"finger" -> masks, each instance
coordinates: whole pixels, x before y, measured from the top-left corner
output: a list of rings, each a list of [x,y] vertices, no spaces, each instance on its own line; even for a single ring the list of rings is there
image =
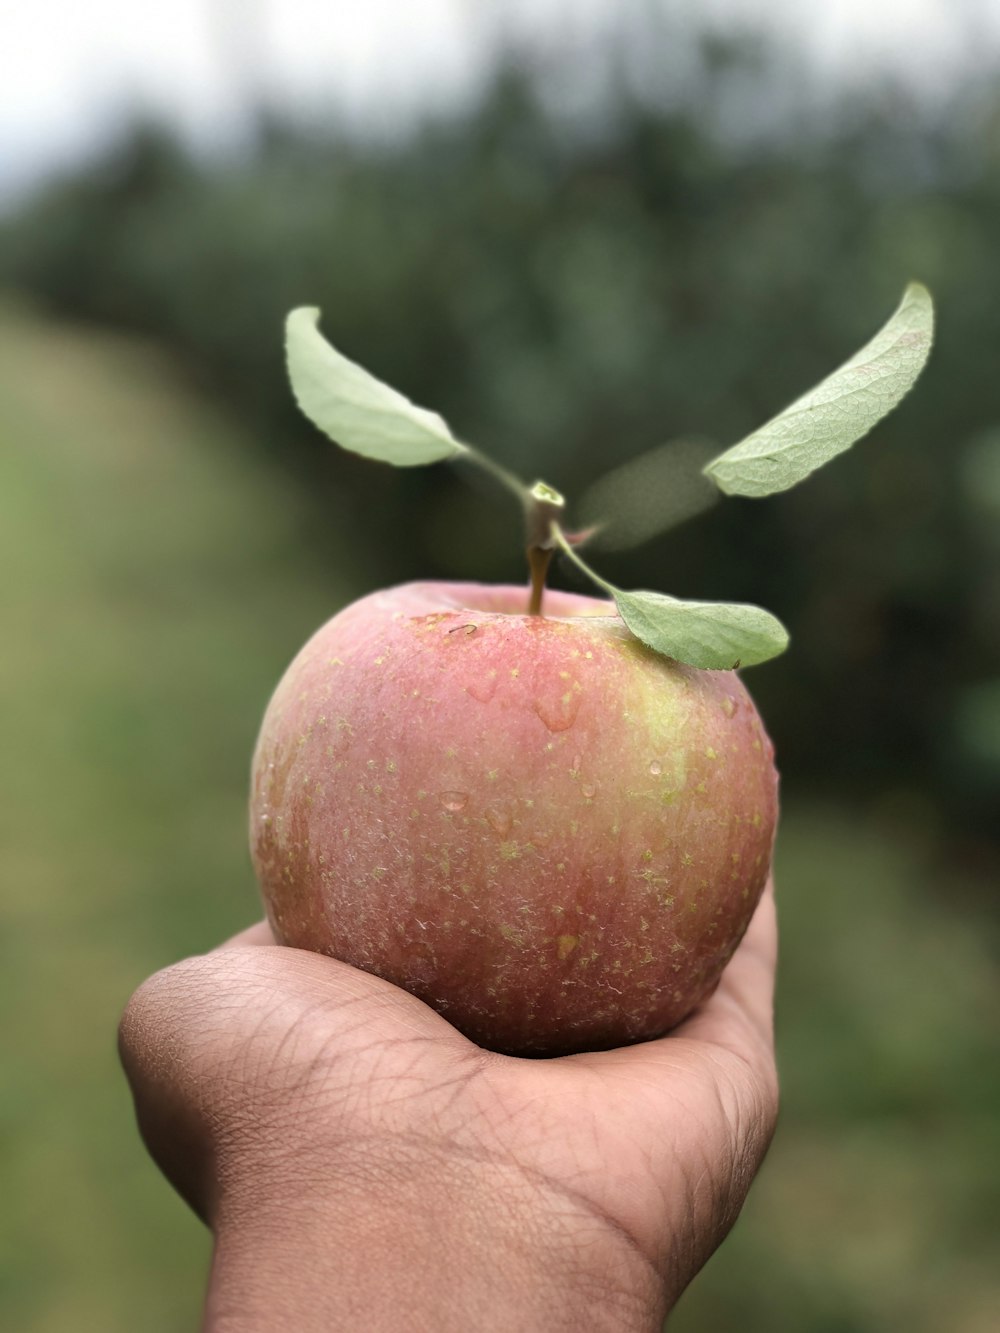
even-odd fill
[[[256,923],[217,945],[211,952],[216,952],[236,947],[268,945],[275,947],[278,943],[268,922],[264,920]]]
[[[459,1037],[456,1029],[417,997],[384,978],[319,952],[280,944],[267,920],[256,923],[217,945],[203,956],[207,961],[224,954],[219,964],[227,969],[225,976],[243,975],[254,980],[264,979],[270,994],[307,995],[311,1004],[321,1000],[336,1007],[364,1003],[367,1009],[422,1032],[431,1021],[440,1036]],[[247,951],[244,959],[238,959],[239,950]]]
[[[205,972],[206,959],[191,958],[158,972],[144,982],[131,997],[119,1026],[120,1061],[132,1090],[139,1131],[151,1155],[186,1202],[205,1220],[210,1206],[207,1185],[211,1177],[212,1138],[203,1113],[212,1095],[205,1096],[205,1071],[223,1068],[226,1055],[210,1020],[220,1010],[218,989],[199,985],[198,971]]]

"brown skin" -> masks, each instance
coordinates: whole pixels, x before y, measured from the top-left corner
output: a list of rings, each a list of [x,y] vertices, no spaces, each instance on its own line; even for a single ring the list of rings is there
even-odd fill
[[[545,1061],[527,1061],[484,1053],[413,997],[377,978],[316,954],[276,947],[266,926],[254,927],[212,954],[187,960],[153,977],[134,995],[121,1025],[122,1055],[146,1144],[165,1173],[216,1233],[204,1328],[210,1333],[328,1333],[347,1331],[578,1333],[654,1333],[678,1296],[730,1229],[770,1140],[778,1103],[771,1027],[776,938],[773,895],[768,891],[713,997],[669,1037],[627,1048]]]
[[[524,589],[425,584],[389,590],[355,603],[318,632],[293,663],[268,707],[254,760],[250,842],[270,921],[281,942],[323,952],[390,980],[424,999],[480,1045],[516,1054],[559,1054],[610,1047],[663,1034],[710,994],[751,918],[768,874],[777,813],[777,783],[771,744],[737,674],[685,668],[642,647],[604,601],[549,592],[544,617],[526,616]]]

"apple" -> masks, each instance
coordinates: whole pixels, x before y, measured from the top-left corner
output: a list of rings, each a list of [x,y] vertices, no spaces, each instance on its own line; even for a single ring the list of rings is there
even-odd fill
[[[655,652],[631,634],[609,601],[549,590],[544,615],[527,615],[525,588],[416,582],[365,597],[334,616],[296,656],[269,703],[253,757],[251,851],[269,919],[279,942],[333,956],[405,987],[485,1048],[521,1055],[556,1055],[615,1046],[665,1034],[711,993],[748,924],[768,877],[778,809],[772,747],[748,692],[734,671],[696,669]]]
[[[655,591],[618,589],[583,560],[579,549],[606,529],[605,520],[575,535],[564,528],[565,497],[541,480],[530,485],[453,433],[445,420],[351,362],[322,336],[316,307],[299,307],[285,321],[291,389],[301,410],[326,437],[356,455],[396,467],[468,463],[491,475],[522,507],[530,588],[418,583],[362,598],[318,631],[292,663],[267,709],[253,759],[251,851],[270,921],[280,942],[328,954],[385,978],[425,1000],[477,1043],[506,1053],[556,1055],[649,1039],[672,1029],[711,993],[749,923],[769,873],[777,816],[777,780],[771,744],[736,668],[766,662],[788,647],[788,632],[774,615],[753,604],[686,601]],[[813,389],[700,469],[714,491],[758,499],[793,487],[862,438],[911,388],[926,362],[933,336],[933,301],[923,285],[911,282],[894,314],[865,346]],[[632,526],[637,540],[704,506],[704,497],[668,446],[676,503]],[[547,570],[558,554],[612,600],[545,591]],[[663,453],[655,471],[612,473],[612,510],[623,493],[655,498]],[[629,535],[628,513],[618,512],[619,532]]]

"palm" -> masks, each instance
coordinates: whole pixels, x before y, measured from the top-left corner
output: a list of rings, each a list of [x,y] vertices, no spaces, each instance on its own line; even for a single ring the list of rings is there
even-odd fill
[[[327,1131],[364,1142],[375,1136],[508,1169],[543,1194],[560,1198],[610,1224],[670,1283],[679,1289],[705,1259],[734,1220],[770,1137],[776,1101],[770,1015],[775,949],[773,898],[769,892],[713,998],[669,1037],[631,1047],[548,1060],[521,1060],[483,1052],[421,1002],[392,985],[324,957],[274,946],[266,925],[255,926],[219,950],[161,973],[173,1019],[186,1045],[172,1057],[201,1079],[228,1080],[223,1096],[250,1109],[260,1123],[308,1084],[312,1139]],[[143,1074],[148,1086],[140,1112],[149,1147],[178,1187],[203,1214],[212,1210],[189,1141]],[[669,1254],[665,1239],[683,1233],[696,1238],[685,1255]]]
[[[552,1060],[523,1060],[485,1054],[424,1005],[386,983],[312,955],[294,954],[300,995],[315,1017],[325,1080],[388,1130],[436,1138],[450,1149],[505,1159],[557,1190],[568,1192],[623,1229],[650,1260],[662,1265],[661,1238],[673,1232],[676,1219],[698,1213],[699,1231],[725,1232],[735,1216],[772,1131],[776,1098],[770,1015],[775,949],[773,898],[769,893],[713,998],[669,1037],[631,1047]]]

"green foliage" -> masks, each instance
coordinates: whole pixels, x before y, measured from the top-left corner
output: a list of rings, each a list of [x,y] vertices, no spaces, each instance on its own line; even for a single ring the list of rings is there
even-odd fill
[[[0,225],[0,279],[69,314],[153,335],[187,366],[186,380],[130,341],[10,314],[0,318],[0,546],[7,575],[1,679],[7,700],[0,862],[4,890],[0,997],[6,1014],[0,1324],[31,1333],[191,1328],[203,1286],[207,1239],[143,1157],[113,1054],[113,1025],[129,991],[146,973],[243,925],[257,909],[244,847],[245,777],[253,733],[269,689],[306,634],[349,595],[404,576],[522,577],[513,509],[466,493],[460,479],[374,469],[328,448],[290,407],[276,330],[285,311],[310,299],[326,309],[333,340],[520,473],[543,473],[572,494],[668,435],[738,439],[859,343],[912,273],[925,278],[943,315],[931,376],[880,428],[878,441],[764,507],[730,503],[634,553],[607,554],[614,583],[765,601],[795,628],[795,650],[752,679],[780,757],[787,806],[778,858],[783,959],[778,1011],[785,1102],[778,1138],[737,1230],[671,1321],[678,1333],[795,1329],[799,1333],[978,1333],[996,1322],[997,1155],[996,803],[1000,788],[993,684],[1000,676],[1000,445],[995,350],[1000,344],[998,87],[971,86],[944,111],[925,112],[902,94],[854,100],[813,134],[807,117],[784,116],[781,139],[736,142],[719,116],[750,122],[789,71],[740,63],[739,55],[690,71],[688,101],[665,108],[621,89],[602,121],[582,131],[545,113],[526,78],[506,74],[469,115],[379,146],[267,124],[245,160],[204,165],[149,126]],[[189,395],[191,383],[226,399],[225,415]],[[819,787],[840,797],[819,812],[802,798]]]
[[[557,527],[556,538],[565,555],[589,578],[613,598],[624,623],[641,642],[655,651],[682,663],[703,669],[731,670],[764,662],[783,652],[788,644],[788,633],[776,618],[761,608],[752,605],[685,601],[650,591],[623,591],[596,574],[576,553]]]
[[[5,575],[3,651],[0,655],[6,761],[0,783],[0,1012],[4,1013],[0,1153],[5,1198],[0,1227],[0,1326],[31,1333],[84,1329],[165,1333],[196,1326],[207,1257],[207,1237],[145,1160],[114,1051],[117,1018],[131,990],[149,973],[242,927],[260,912],[246,850],[246,794],[249,757],[267,694],[306,635],[348,597],[348,574],[322,579],[301,546],[302,498],[289,480],[276,479],[224,415],[197,400],[159,353],[120,337],[73,330],[0,306],[0,553]]]
[[[53,185],[0,228],[0,277],[74,314],[156,334],[182,357],[195,380],[223,395],[278,467],[297,474],[304,494],[303,541],[336,572],[337,535],[364,555],[367,588],[411,577],[524,578],[515,510],[487,490],[469,500],[465,475],[386,473],[328,449],[291,406],[276,331],[287,310],[310,300],[323,308],[330,340],[416,402],[433,404],[455,430],[520,475],[542,475],[570,496],[667,437],[739,439],[865,340],[889,301],[915,273],[927,282],[943,315],[931,375],[879,428],[877,441],[762,509],[732,502],[635,550],[610,551],[604,573],[620,588],[664,587],[680,598],[762,603],[793,629],[794,649],[754,678],[790,782],[875,789],[899,774],[950,804],[952,816],[990,830],[1000,789],[1000,764],[970,754],[960,704],[967,688],[1000,674],[999,553],[982,489],[965,485],[962,455],[1000,420],[991,348],[1000,345],[1000,255],[994,236],[1000,181],[994,129],[1000,109],[997,87],[970,82],[945,113],[875,91],[823,116],[783,114],[781,137],[738,140],[731,127],[765,120],[774,88],[790,89],[789,70],[759,48],[744,60],[738,46],[685,72],[685,100],[664,105],[611,86],[603,116],[574,124],[545,111],[528,75],[506,71],[462,121],[437,120],[394,141],[371,144],[338,133],[263,123],[256,146],[232,163],[199,163],[147,126],[87,170]]]
[[[933,306],[929,292],[918,283],[909,284],[899,308],[876,336],[839,369],[752,434],[708,464],[705,471],[726,494],[759,498],[792,488],[860,439],[898,404],[914,384],[929,355],[933,332]]]
[[[1000,1306],[1000,1281],[995,1262],[1000,1179],[994,1165],[1000,1158],[1000,1042],[994,1017],[1000,1004],[1000,979],[994,962],[997,922],[987,893],[977,908],[973,883],[953,863],[930,808],[894,792],[868,808],[792,807],[779,838],[777,872],[781,943],[777,1013],[783,1108],[775,1141],[734,1233],[690,1290],[668,1325],[670,1333],[716,1333],[720,1330],[879,1333],[978,1333],[990,1327]]]
[[[841,368],[752,435],[705,466],[704,472],[727,494],[761,497],[791,488],[853,444],[895,406],[914,383],[929,354],[933,328],[933,307],[928,291],[918,284],[909,284],[902,303],[885,327]],[[378,380],[334,350],[318,332],[319,310],[299,307],[286,320],[286,350],[293,393],[302,412],[329,437],[354,453],[400,467],[440,462],[470,451],[453,439],[445,422]],[[775,617],[755,606],[683,601],[657,592],[623,592],[599,577],[572,549],[556,524],[540,538],[546,547],[554,538],[581,571],[613,596],[624,623],[648,647],[683,664],[706,669],[731,670],[768,661],[788,648],[788,633]],[[530,511],[534,499],[563,508],[564,499],[540,481],[531,489],[513,477],[509,479]],[[469,455],[489,470],[496,470],[483,454]]]
[[[375,378],[331,347],[318,331],[319,310],[302,307],[290,313],[286,321],[286,351],[289,375],[296,402],[306,417],[336,443],[361,456],[399,466],[416,466],[453,458],[466,451],[437,414],[414,405],[404,396]]]
[[[287,317],[286,350],[293,393],[302,412],[334,441],[362,456],[398,466],[411,466],[437,462],[466,453],[490,472],[497,469],[485,456],[470,451],[453,439],[444,420],[419,407],[335,351],[318,332],[318,310],[300,307]],[[573,550],[550,513],[564,508],[564,498],[541,481],[530,487],[511,476],[507,481],[523,501],[529,514],[529,528],[541,521],[543,532],[529,536],[529,546],[537,540],[547,549],[555,540],[583,573],[613,596],[624,623],[646,646],[681,663],[705,669],[731,670],[767,661],[787,648],[788,634],[774,616],[755,606],[682,601],[659,593],[619,591],[596,574]],[[725,467],[728,454],[716,462]],[[749,475],[744,462],[742,475]]]
[[[262,464],[247,438],[147,347],[6,310],[0,316],[0,553],[10,576],[0,677],[7,699],[8,764],[0,781],[0,877],[4,884],[0,998],[5,1015],[0,1166],[6,1187],[0,1234],[0,1325],[30,1333],[61,1333],[68,1328],[167,1333],[196,1326],[208,1258],[207,1236],[144,1156],[114,1053],[114,1024],[130,991],[148,973],[245,925],[259,910],[245,850],[245,780],[256,725],[272,683],[309,632],[363,584],[341,556],[338,579],[324,580],[301,540],[304,497]],[[980,1333],[1000,1301],[993,1238],[1000,1200],[988,1163],[998,1159],[995,872],[957,867],[970,850],[942,832],[934,806],[895,788],[876,801],[818,809],[787,799],[778,860],[783,955],[778,1008],[785,1105],[777,1139],[737,1229],[670,1321],[678,1333],[716,1333],[721,1328],[871,1333]]]
[[[153,335],[187,366],[187,380],[141,344],[8,313],[0,318],[0,545],[8,575],[1,660],[8,762],[0,805],[0,878],[4,885],[0,1001],[14,1015],[2,1076],[4,1200],[0,1324],[29,1333],[191,1329],[205,1279],[206,1237],[143,1157],[113,1053],[113,1027],[129,990],[149,972],[244,925],[257,908],[244,846],[245,773],[256,723],[272,683],[310,630],[349,595],[401,577],[455,576],[457,532],[471,576],[521,578],[517,514],[450,477],[370,468],[328,448],[290,407],[277,329],[287,309],[313,299],[325,309],[333,341],[521,473],[542,473],[572,494],[669,436],[736,440],[859,343],[913,272],[928,280],[942,315],[932,372],[871,442],[793,493],[754,507],[734,501],[634,553],[607,553],[615,584],[766,601],[795,629],[795,650],[752,679],[779,753],[787,807],[779,849],[783,1121],[739,1227],[672,1318],[677,1333],[795,1329],[797,1333],[980,1333],[996,1320],[997,1118],[996,681],[1000,676],[1000,462],[997,87],[971,87],[945,111],[925,112],[901,94],[853,101],[812,133],[807,117],[785,116],[783,138],[736,143],[719,114],[755,121],[788,69],[740,64],[739,51],[689,72],[685,104],[656,105],[620,88],[603,120],[580,130],[544,112],[529,80],[507,73],[461,124],[442,120],[390,145],[266,124],[244,160],[204,165],[156,128],[142,127],[105,158],[54,184],[0,226],[0,279],[71,315]],[[841,796],[818,814],[802,797],[817,787]],[[192,383],[228,401],[225,416],[190,394]]]
[[[675,599],[656,592],[615,590],[613,595],[620,614],[632,633],[651,648],[686,664],[705,669],[732,670],[765,662],[784,651],[788,643],[788,633],[776,618],[761,608],[745,604],[705,603]]]

